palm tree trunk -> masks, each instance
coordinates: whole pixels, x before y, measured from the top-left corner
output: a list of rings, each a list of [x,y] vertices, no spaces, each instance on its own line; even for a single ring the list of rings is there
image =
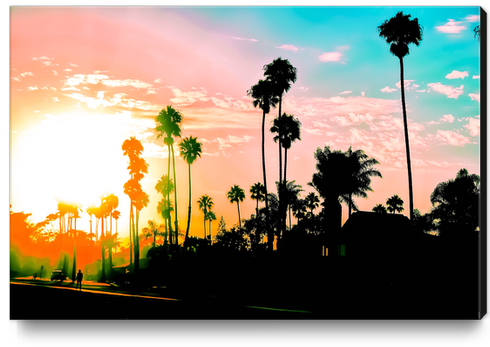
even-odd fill
[[[239,224],[240,230],[241,228],[241,222],[240,213],[239,202],[237,201],[238,212]]]
[[[273,235],[272,230],[269,230],[269,213],[267,185],[266,173],[265,154],[265,118],[266,114],[264,110],[263,114],[262,127],[262,159],[263,175],[265,194],[266,219],[266,230],[268,234],[268,248],[269,252],[273,252]]]
[[[129,241],[130,259],[130,267],[133,263],[133,254],[132,235],[132,216],[133,210],[132,206],[132,202],[131,200],[130,206],[130,210],[129,227],[128,225],[129,231]]]
[[[171,147],[172,151],[173,166],[174,182],[174,193],[175,199],[174,197],[175,205],[175,244],[178,245],[178,235],[179,231],[178,222],[178,212],[177,195],[177,191],[176,174],[175,159],[174,150],[173,146]]]
[[[207,210],[205,209],[203,210],[204,216],[204,239],[206,239],[206,218]]]
[[[104,219],[102,216],[101,227],[101,260],[102,264],[101,268],[102,272],[100,277],[100,281],[103,282],[107,281],[106,280],[105,273],[105,255],[104,242],[105,244],[104,235]]]
[[[168,150],[168,173],[167,178],[168,176],[168,180],[167,184],[169,185],[170,183],[170,179],[171,159],[171,153],[170,144],[167,144]],[[171,218],[169,218],[169,241],[171,246],[173,243],[173,235],[171,222]],[[170,207],[170,189],[167,189],[168,193],[167,194],[167,200],[169,204],[169,209]],[[170,212],[169,210],[169,214],[170,216]]]
[[[188,172],[189,178],[189,196],[188,215],[188,219],[187,223],[186,234],[185,238],[184,245],[186,245],[188,241],[188,237],[190,228],[191,212],[191,166],[189,163],[189,174]]]
[[[211,218],[209,221],[209,229],[210,243],[211,245]]]
[[[284,164],[284,178],[283,182],[285,183],[287,182],[286,178],[287,162],[287,151],[288,151],[286,147],[285,149],[285,154],[284,159],[285,157]]]
[[[406,151],[407,163],[409,187],[409,201],[410,215],[410,219],[413,220],[413,193],[412,176],[411,163],[409,143],[408,123],[407,120],[405,99],[404,76],[404,70],[403,59],[404,58],[400,57],[400,71],[401,89],[401,93],[403,113],[404,128]]]
[[[135,257],[135,263],[134,261],[135,267],[135,274],[138,274],[139,268],[139,230],[138,232],[139,225],[139,210],[136,210],[136,227],[134,231],[135,241],[135,253],[134,251]]]
[[[351,215],[352,199],[352,194],[349,194],[349,200],[350,200],[348,204],[349,209],[348,210],[348,214],[349,218]]]

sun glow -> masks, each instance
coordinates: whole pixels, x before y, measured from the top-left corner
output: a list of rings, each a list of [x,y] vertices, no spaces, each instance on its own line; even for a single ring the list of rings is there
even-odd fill
[[[58,201],[76,203],[86,207],[91,204],[100,204],[101,196],[112,193],[123,199],[123,184],[128,179],[127,160],[123,155],[121,148],[122,142],[137,130],[129,124],[137,126],[129,113],[112,114],[88,114],[75,112],[55,115],[46,114],[41,121],[26,127],[17,137],[12,146],[12,183],[13,209],[32,212],[34,221],[41,221],[50,213],[56,212]],[[19,196],[24,197],[22,206],[16,204],[15,198]],[[124,209],[124,205],[117,208]]]

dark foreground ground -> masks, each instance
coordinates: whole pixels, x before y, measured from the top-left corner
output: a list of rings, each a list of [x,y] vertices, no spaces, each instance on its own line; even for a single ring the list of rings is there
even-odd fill
[[[129,293],[122,291],[110,291],[110,289],[84,289],[80,292],[70,286],[48,285],[31,285],[18,281],[10,283],[10,318],[16,320],[36,320],[40,319],[55,320],[64,320],[68,319],[83,320],[89,319],[94,320],[111,320],[192,319],[310,319],[315,315],[310,312],[277,308],[246,306],[211,298],[206,300],[169,298],[157,296],[153,293]]]

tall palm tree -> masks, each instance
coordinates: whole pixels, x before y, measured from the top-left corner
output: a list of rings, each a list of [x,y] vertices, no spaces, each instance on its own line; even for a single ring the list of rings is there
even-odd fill
[[[198,203],[199,208],[204,214],[204,238],[206,238],[206,219],[208,211],[211,209],[214,204],[211,197],[210,197],[206,194],[199,198]]]
[[[281,115],[282,101],[284,93],[288,91],[291,87],[291,84],[296,82],[297,76],[297,69],[293,66],[290,63],[287,59],[283,59],[279,57],[263,67],[265,77],[271,82],[274,93],[279,99],[279,108],[278,117],[280,121]],[[279,142],[279,183],[282,183],[282,165],[281,142]],[[278,137],[281,137],[280,132]]]
[[[274,142],[281,142],[281,144],[284,149],[284,175],[283,182],[287,182],[287,174],[286,176],[287,168],[287,152],[291,147],[292,143],[297,140],[301,140],[301,122],[296,118],[292,115],[288,115],[284,113],[281,118],[277,117],[273,120],[273,125],[270,130],[274,134],[278,134],[273,137]]]
[[[251,197],[252,200],[256,200],[256,214],[257,218],[259,214],[259,210],[258,206],[259,202],[264,201],[266,196],[266,193],[264,185],[263,185],[259,182],[258,182],[253,185],[252,185],[250,189]]]
[[[244,190],[237,185],[235,185],[231,187],[230,191],[227,192],[227,197],[230,201],[230,203],[232,203],[236,202],[237,204],[238,212],[239,224],[240,230],[241,228],[241,220],[240,215],[239,202],[243,202],[245,198],[245,194]]]
[[[353,200],[353,196],[358,197],[367,198],[367,191],[373,191],[370,185],[371,183],[371,177],[382,177],[381,173],[376,169],[372,167],[380,163],[375,158],[371,158],[361,150],[352,151],[351,146],[346,153],[349,163],[348,167],[350,172],[349,193],[344,196],[344,201],[347,202],[349,209],[349,217],[350,217],[352,209],[359,210]]]
[[[262,125],[262,166],[265,195],[266,221],[266,229],[268,233],[268,248],[272,253],[273,247],[273,238],[272,229],[269,230],[269,214],[268,201],[265,154],[265,120],[266,116],[270,111],[271,106],[275,108],[280,99],[274,93],[273,85],[271,80],[260,80],[257,84],[253,86],[247,91],[247,95],[253,99],[253,106],[258,107],[263,110]]]
[[[406,112],[404,79],[404,69],[403,58],[409,54],[409,50],[408,45],[414,43],[417,47],[422,39],[422,28],[417,18],[410,19],[411,15],[405,15],[400,11],[392,18],[383,22],[378,28],[379,36],[384,38],[390,46],[390,53],[399,58],[400,64],[400,73],[401,93],[403,116],[407,163],[409,190],[409,197],[410,219],[413,219],[413,195],[412,176],[410,152],[409,143],[408,124]]]
[[[160,111],[159,115],[155,118],[156,126],[155,130],[158,134],[157,138],[164,137],[164,142],[167,146],[169,155],[168,171],[168,175],[170,178],[170,155],[172,156],[173,170],[173,176],[175,188],[174,195],[174,202],[175,208],[174,212],[175,220],[175,235],[174,239],[177,246],[178,242],[178,235],[179,231],[178,224],[178,214],[177,191],[176,173],[174,148],[173,147],[174,141],[173,137],[181,137],[181,125],[183,117],[182,113],[176,110],[171,106],[167,106],[167,108]]]
[[[187,244],[188,240],[190,227],[191,217],[191,166],[194,161],[199,157],[201,157],[202,151],[202,143],[196,140],[198,139],[191,136],[182,140],[179,144],[181,157],[188,163],[189,177],[189,197],[188,214],[188,218],[185,239],[184,244]]]
[[[118,235],[117,228],[117,221],[120,217],[120,211],[116,210],[115,209],[112,213],[112,217],[114,218],[115,222],[115,237],[116,251],[117,253],[117,239]]]
[[[403,205],[404,202],[403,201],[398,195],[393,195],[392,197],[388,198],[386,202],[388,212],[394,213],[396,212],[400,213],[404,210]]]

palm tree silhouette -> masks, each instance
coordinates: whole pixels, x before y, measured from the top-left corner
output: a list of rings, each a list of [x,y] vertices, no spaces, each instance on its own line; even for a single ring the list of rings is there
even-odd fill
[[[214,212],[210,210],[206,213],[206,220],[210,221],[209,222],[209,238],[211,243],[212,238],[211,229],[211,222],[214,220],[216,220],[216,216]]]
[[[319,206],[320,202],[319,198],[318,197],[314,192],[310,192],[305,198],[305,203],[307,208],[310,209],[310,213],[313,214],[313,210],[317,208]]]
[[[191,218],[191,164],[199,157],[201,157],[202,149],[202,143],[198,142],[196,138],[191,136],[182,140],[179,144],[181,157],[188,163],[189,177],[189,195],[188,218],[185,239],[184,244],[186,245],[188,241],[189,233]]]
[[[272,134],[276,134],[273,139],[276,143],[281,141],[281,145],[284,149],[284,177],[283,182],[287,181],[286,177],[287,167],[287,152],[291,147],[292,143],[297,140],[301,140],[301,130],[300,132],[301,122],[292,115],[288,115],[284,113],[281,118],[277,117],[273,120],[273,125],[270,130]]]
[[[159,226],[152,220],[148,220],[148,227],[143,228],[142,231],[143,235],[148,239],[148,238],[153,237],[153,247],[156,247],[156,237],[159,236],[163,236],[164,234],[165,233],[161,230],[163,226]]]
[[[284,194],[283,194],[285,201],[284,200],[284,205],[289,212],[289,227],[291,230],[291,211],[292,207],[297,200],[299,195],[302,190],[303,192],[302,186],[295,183],[296,181],[294,180],[292,181],[284,181]]]
[[[387,213],[387,210],[385,206],[381,204],[377,204],[373,207],[372,212],[379,213]]]
[[[244,190],[237,185],[235,185],[231,187],[230,191],[227,192],[227,197],[230,201],[230,203],[232,203],[236,202],[237,204],[238,212],[239,224],[240,230],[241,228],[241,222],[240,215],[239,202],[243,202],[245,198],[245,194]]]
[[[403,201],[398,195],[393,195],[392,197],[388,198],[386,202],[388,212],[394,213],[396,212],[400,213],[404,210],[403,205],[404,202]]]
[[[373,166],[380,163],[375,158],[371,158],[361,150],[352,151],[350,146],[346,154],[349,164],[348,168],[350,172],[349,189],[349,193],[343,196],[343,200],[348,204],[349,211],[348,215],[350,216],[353,209],[357,211],[359,209],[353,200],[353,196],[363,198],[367,198],[367,191],[373,191],[370,185],[371,183],[371,177],[382,177],[381,173],[376,169]]]
[[[178,245],[178,234],[179,230],[178,225],[178,214],[177,191],[175,157],[174,149],[173,147],[174,141],[173,137],[181,137],[181,125],[183,117],[182,113],[179,112],[169,105],[166,109],[162,109],[159,114],[155,119],[156,124],[157,124],[155,129],[158,134],[157,138],[164,137],[164,142],[167,146],[169,155],[168,170],[168,175],[170,178],[170,154],[172,157],[173,175],[175,188],[174,195],[174,202],[175,208],[174,212],[175,222],[175,231],[174,240],[176,245]],[[169,237],[172,241],[172,236]]]
[[[291,84],[296,82],[297,76],[297,69],[293,67],[287,59],[283,59],[279,57],[269,64],[263,66],[263,70],[267,80],[271,82],[274,95],[279,98],[279,108],[278,117],[280,122],[282,112],[281,114],[283,94],[291,89]],[[279,183],[282,183],[282,158],[281,143],[279,140]],[[279,138],[281,138],[281,134],[279,131]]]
[[[204,213],[204,238],[206,238],[206,219],[208,211],[211,209],[214,204],[211,197],[210,198],[207,194],[202,196],[201,196],[198,201],[198,205],[200,210]]]
[[[266,229],[269,233],[268,242],[268,247],[269,251],[273,251],[273,238],[272,229],[269,231],[269,214],[268,201],[265,156],[265,120],[266,116],[270,111],[270,107],[275,107],[279,101],[278,96],[274,95],[273,85],[270,80],[260,80],[257,84],[251,87],[251,89],[247,91],[247,95],[253,99],[253,106],[258,107],[263,110],[262,125],[262,166],[265,195],[266,219]]]
[[[384,38],[390,46],[390,52],[400,59],[400,73],[401,93],[403,116],[406,151],[409,187],[409,197],[410,219],[413,219],[413,196],[412,175],[410,153],[408,128],[408,124],[406,112],[404,79],[404,69],[403,58],[409,54],[408,44],[414,43],[417,47],[422,39],[422,28],[418,22],[418,18],[410,19],[411,15],[405,15],[400,10],[394,17],[389,20],[385,20],[378,28],[379,36]]]
[[[174,190],[174,186],[173,181],[168,175],[163,175],[157,183],[155,187],[158,193],[162,194],[162,200],[158,203],[157,210],[162,216],[165,222],[166,242],[167,242],[168,235],[172,234],[171,217],[171,211],[173,211],[173,207],[170,200],[169,201],[170,195]],[[172,244],[172,240],[171,236],[170,237],[170,244]]]
[[[256,216],[258,216],[259,215],[258,208],[259,201],[264,201],[266,196],[266,193],[264,185],[263,185],[259,182],[258,182],[253,185],[252,185],[250,189],[251,197],[252,200],[256,200]]]

